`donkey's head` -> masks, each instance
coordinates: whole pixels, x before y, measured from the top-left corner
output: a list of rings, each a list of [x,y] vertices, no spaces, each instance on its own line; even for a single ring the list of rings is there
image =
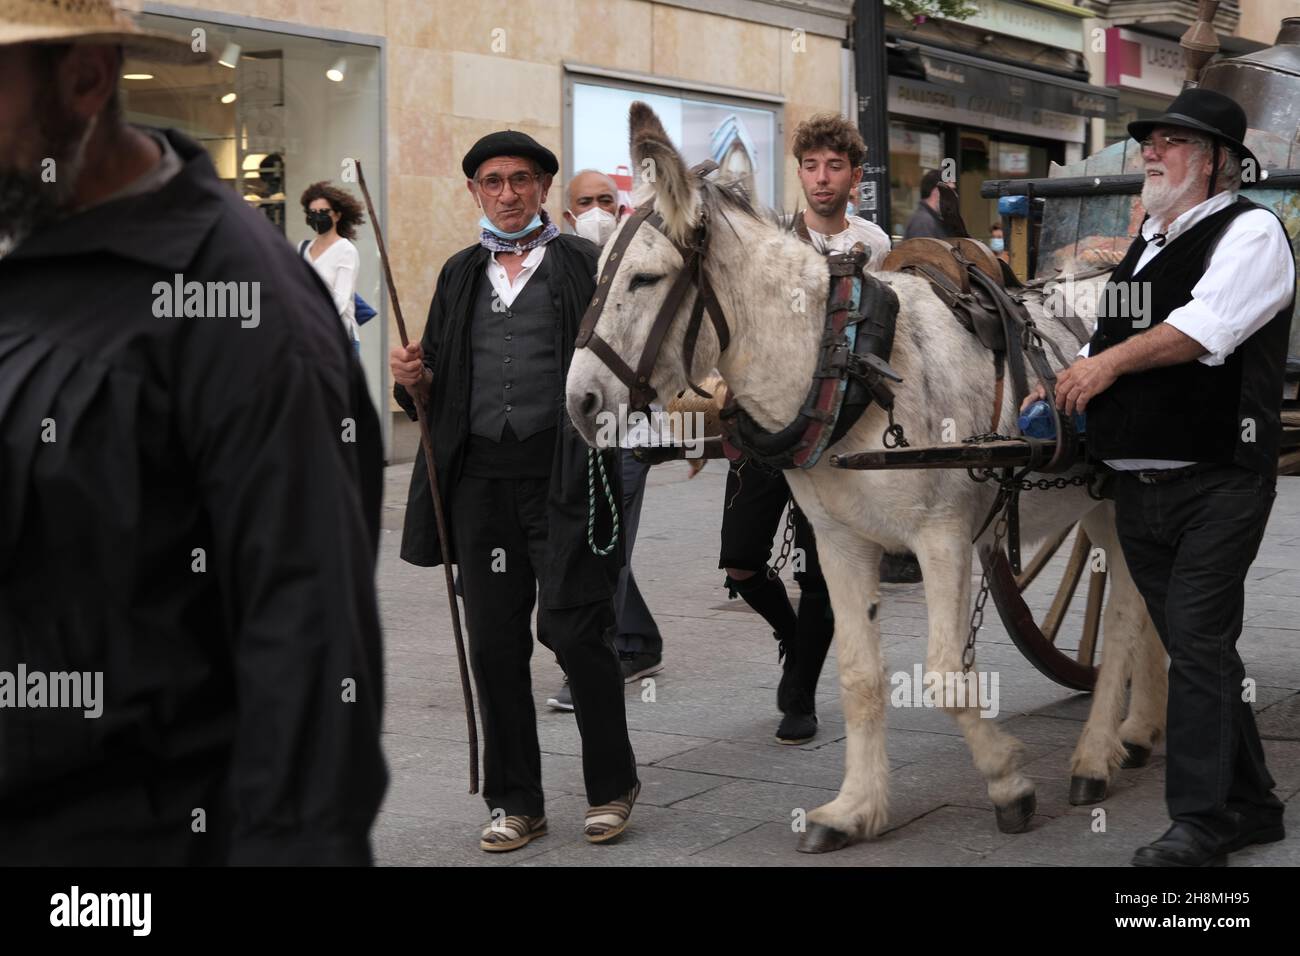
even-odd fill
[[[751,211],[746,199],[689,171],[654,112],[644,103],[634,102],[629,112],[630,152],[640,181],[635,198],[639,209],[611,236],[600,261],[600,280],[574,354],[567,379],[567,406],[573,423],[589,444],[607,444],[615,434],[605,425],[623,421],[629,408],[635,409],[647,401],[666,402],[712,367],[725,343],[716,330],[723,314],[713,301],[705,264],[709,233],[718,226],[723,205]],[[711,303],[703,316],[694,316],[698,301]]]

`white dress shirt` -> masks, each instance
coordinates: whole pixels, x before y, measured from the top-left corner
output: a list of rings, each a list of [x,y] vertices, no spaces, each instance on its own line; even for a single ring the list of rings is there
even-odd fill
[[[508,276],[506,268],[497,261],[497,253],[492,253],[488,259],[486,269],[488,277],[497,295],[507,308],[511,306],[517,296],[524,288],[543,260],[546,249],[546,245],[540,245],[528,251],[523,261],[523,266],[512,281]]]
[[[1295,264],[1289,241],[1274,215],[1266,209],[1253,209],[1234,218],[1211,251],[1205,273],[1193,288],[1191,301],[1169,313],[1164,321],[1203,346],[1208,352],[1196,360],[1208,366],[1222,365],[1228,356],[1253,334],[1265,326],[1290,299],[1295,287]],[[1141,270],[1161,253],[1173,240],[1201,221],[1229,206],[1238,199],[1235,192],[1220,192],[1174,219],[1167,227],[1153,215],[1142,226],[1142,237],[1148,241],[1137,263],[1133,279],[1139,279]],[[1115,470],[1140,470],[1182,467],[1193,462],[1147,459],[1118,459],[1105,462]],[[1162,231],[1166,237],[1164,245],[1157,245],[1152,238]],[[1083,357],[1090,355],[1090,345],[1085,345],[1078,354]]]

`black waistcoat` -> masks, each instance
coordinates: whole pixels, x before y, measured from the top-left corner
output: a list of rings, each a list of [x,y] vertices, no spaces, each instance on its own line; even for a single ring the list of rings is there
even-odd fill
[[[1110,388],[1092,399],[1087,408],[1087,431],[1091,455],[1102,460],[1143,458],[1236,464],[1269,477],[1275,474],[1281,429],[1280,408],[1293,300],[1215,367],[1195,361],[1123,375]],[[1203,275],[1216,241],[1236,217],[1259,206],[1239,196],[1236,202],[1213,214],[1174,239],[1134,277],[1135,269],[1147,242],[1139,235],[1107,284],[1099,305],[1097,329],[1090,343],[1092,357],[1156,325],[1191,300],[1194,287]],[[1138,315],[1133,306],[1145,306]]]
[[[564,391],[554,344],[557,317],[549,286],[550,254],[545,255],[528,281],[509,307],[497,296],[490,282],[481,282],[472,320],[471,347],[472,387],[470,399],[470,434],[500,441],[507,421],[520,441],[556,426],[557,396]]]

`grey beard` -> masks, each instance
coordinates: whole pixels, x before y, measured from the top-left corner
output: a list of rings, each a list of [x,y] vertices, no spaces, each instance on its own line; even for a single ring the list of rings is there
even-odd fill
[[[1147,178],[1143,185],[1141,196],[1143,207],[1151,217],[1167,226],[1173,217],[1168,214],[1182,207],[1196,183],[1189,175],[1178,187],[1170,185],[1167,174],[1158,180]]]
[[[42,149],[38,151],[42,156],[53,159],[56,178],[53,182],[43,182],[42,171],[28,172],[16,169],[0,169],[0,257],[6,255],[33,234],[61,218],[68,212],[84,165],[85,153],[96,124],[93,119],[75,134],[65,128],[53,136],[45,130],[41,131]]]

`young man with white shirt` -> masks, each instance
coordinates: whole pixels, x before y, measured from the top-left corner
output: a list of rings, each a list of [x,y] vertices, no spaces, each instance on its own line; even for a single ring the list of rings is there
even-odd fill
[[[1056,401],[1065,414],[1086,410],[1090,453],[1117,471],[1115,502],[1123,555],[1170,656],[1166,796],[1172,826],[1159,840],[1136,851],[1134,866],[1222,866],[1226,854],[1251,844],[1283,839],[1282,804],[1275,795],[1251,707],[1243,698],[1244,666],[1235,646],[1242,630],[1245,576],[1257,552],[1274,499],[1284,370],[1295,291],[1295,265],[1288,235],[1275,214],[1237,195],[1244,167],[1258,176],[1259,163],[1243,143],[1247,118],[1238,103],[1217,92],[1195,89],[1180,94],[1162,117],[1130,124],[1129,133],[1141,143],[1146,179],[1141,198],[1148,218],[1109,282],[1127,294],[1104,296],[1097,329],[1083,356],[1059,376]]]
[[[817,725],[815,691],[834,631],[829,594],[819,564],[813,531],[793,501],[784,477],[745,460],[730,464],[726,485],[719,566],[727,571],[725,585],[732,597],[739,596],[773,628],[783,672],[777,691],[777,705],[783,716],[774,736],[783,744],[800,744],[815,737]],[[797,235],[822,253],[845,252],[861,242],[869,252],[867,269],[878,269],[890,251],[890,240],[883,230],[867,220],[846,214],[849,201],[861,179],[866,148],[855,126],[841,115],[823,112],[800,124],[794,132],[793,149],[808,209],[796,214],[792,225]],[[786,505],[793,509],[794,543],[804,557],[802,569],[793,572],[802,594],[797,614],[779,577],[771,573],[768,563]]]
[[[482,212],[479,241],[448,259],[440,272],[422,342],[390,352],[396,399],[411,415],[417,407],[409,389],[424,379],[430,402],[419,413],[429,424],[454,555],[443,555],[437,538],[423,456],[417,456],[412,474],[401,553],[407,562],[430,567],[452,559],[459,567],[463,586],[470,659],[478,691],[484,738],[484,796],[493,820],[481,833],[480,847],[490,853],[518,849],[547,831],[529,663],[532,650],[531,614],[538,602],[538,630],[569,677],[583,748],[583,767],[589,806],[584,833],[591,842],[604,842],[622,833],[640,787],[627,732],[620,665],[612,641],[614,592],[622,562],[622,547],[597,555],[588,542],[588,449],[568,420],[563,389],[581,317],[594,292],[598,248],[584,238],[561,234],[542,207],[558,165],[553,153],[524,133],[504,130],[481,138],[462,159],[468,189]],[[620,484],[617,452],[600,452],[616,496]],[[599,505],[595,541],[611,537],[611,516]]]

